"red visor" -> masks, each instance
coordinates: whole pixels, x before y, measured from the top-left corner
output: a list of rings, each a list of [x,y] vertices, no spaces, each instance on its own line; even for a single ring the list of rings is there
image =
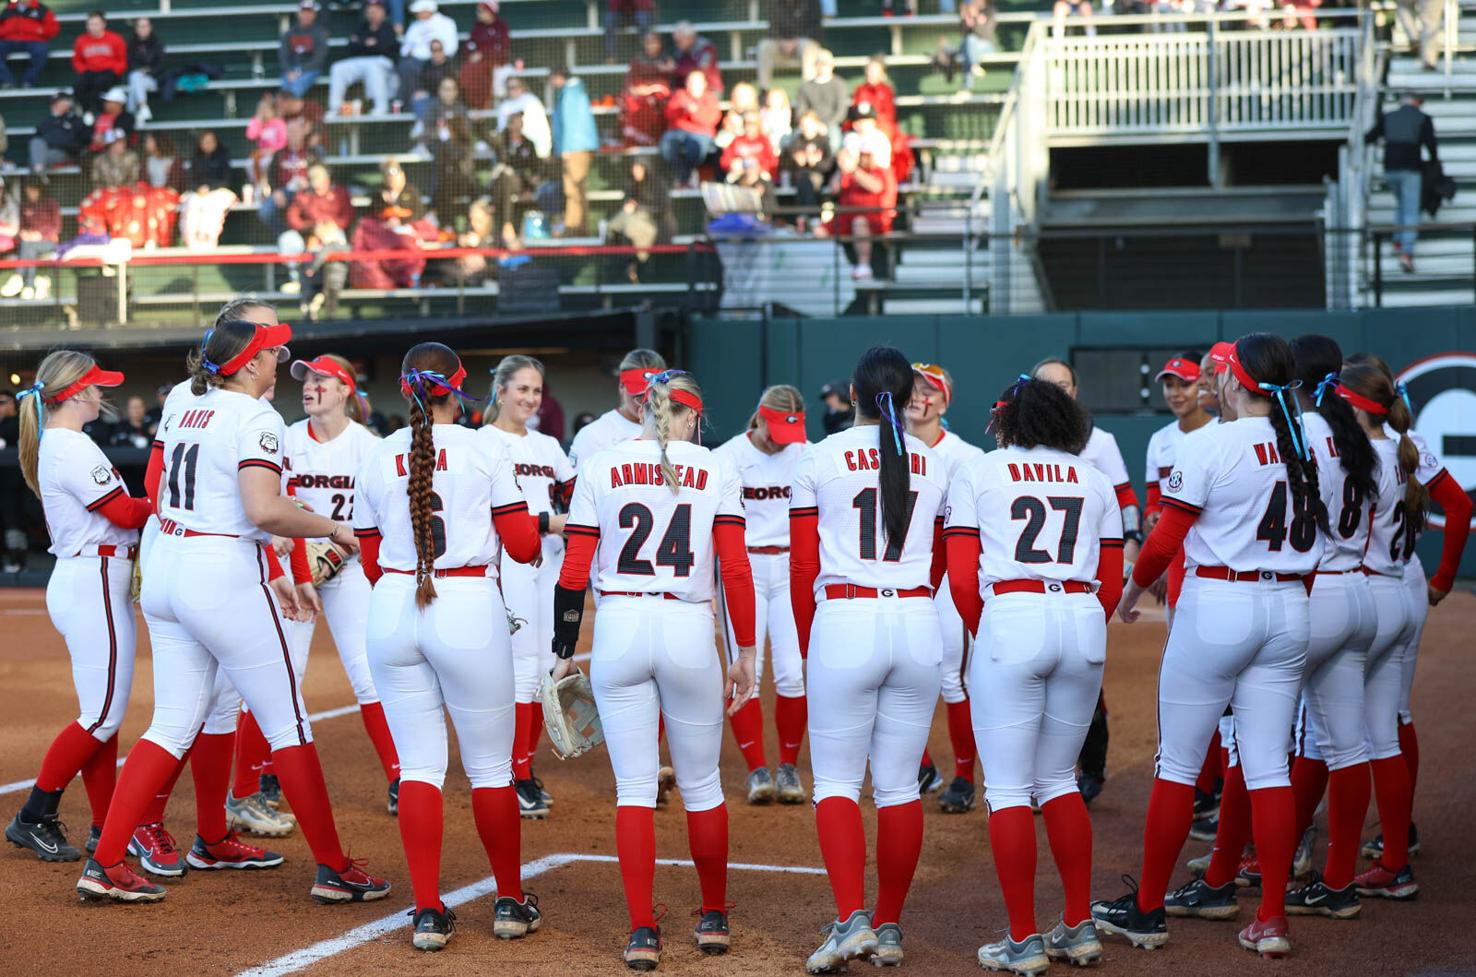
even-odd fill
[[[290,370],[291,375],[295,380],[304,381],[309,373],[322,377],[336,378],[345,384],[351,393],[357,390],[356,379],[353,374],[328,356],[324,355],[309,361],[293,361]]]
[[[941,366],[923,363],[913,363],[912,368],[915,373],[921,376],[928,382],[942,393],[946,403],[951,401],[951,386]]]
[[[660,368],[643,367],[620,371],[619,382],[623,389],[633,397],[639,397],[645,393],[651,378],[661,372]]]
[[[701,398],[688,391],[672,388],[668,390],[668,397],[674,402],[686,406],[700,415],[703,411],[703,404]]]
[[[777,444],[788,444],[801,443],[806,440],[805,416],[804,412],[787,412],[760,405],[758,409],[759,416],[768,424],[768,437]]]
[[[1234,344],[1226,341],[1221,341],[1214,344],[1209,351],[1208,356],[1210,360],[1214,365],[1213,370],[1216,375],[1228,369],[1229,358],[1234,349]]]
[[[465,367],[458,362],[458,369],[442,383],[427,374],[419,374],[424,380],[423,391],[426,397],[439,397],[455,393],[459,395],[467,374]],[[408,399],[412,396],[411,376],[402,375],[400,381],[402,394]]]
[[[1336,388],[1336,393],[1354,408],[1360,409],[1374,416],[1384,416],[1388,414],[1389,408],[1381,405],[1374,401],[1355,392],[1340,384]]]
[[[1198,363],[1182,357],[1173,357],[1167,361],[1163,367],[1155,376],[1155,381],[1160,381],[1166,376],[1172,375],[1186,382],[1191,383],[1197,382],[1200,376],[1200,367]]]
[[[122,372],[103,370],[95,364],[75,382],[56,395],[46,399],[51,403],[61,403],[90,386],[96,386],[109,388],[116,387],[122,384],[125,378]]]
[[[277,348],[280,350],[278,358],[280,362],[291,356],[286,347],[292,336],[291,326],[285,322],[271,325],[254,323],[255,333],[244,349],[226,362],[217,366],[214,371],[218,376],[229,376],[239,371],[260,352],[265,349]]]
[[[1263,396],[1268,395],[1266,391],[1261,389],[1260,384],[1239,361],[1238,355],[1233,346],[1227,357],[1228,368],[1246,390],[1251,393]]]

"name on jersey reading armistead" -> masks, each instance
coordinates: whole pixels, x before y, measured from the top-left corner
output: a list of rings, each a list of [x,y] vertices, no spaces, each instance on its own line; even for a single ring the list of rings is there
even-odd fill
[[[666,487],[659,463],[633,462],[624,462],[619,465],[610,467],[611,487],[616,488],[624,486],[655,486]],[[672,464],[680,488],[692,488],[700,491],[706,488],[710,474],[706,469],[678,464]]]

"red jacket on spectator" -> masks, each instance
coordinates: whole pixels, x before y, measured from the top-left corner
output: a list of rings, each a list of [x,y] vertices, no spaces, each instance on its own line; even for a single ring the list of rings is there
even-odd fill
[[[735,161],[743,161],[754,160],[762,171],[772,179],[778,167],[778,161],[772,150],[772,145],[766,134],[751,138],[746,135],[738,135],[723,151],[720,162],[721,169],[726,173],[731,170]]]
[[[694,39],[692,47],[688,51],[677,53],[674,80],[674,87],[680,87],[687,76],[694,70],[702,71],[707,79],[709,92],[720,94],[723,90],[723,84],[719,68],[717,49],[711,41],[704,37],[699,36]]]
[[[842,208],[878,208],[872,213],[863,213],[836,214],[841,222],[839,233],[849,234],[850,224],[856,216],[864,217],[874,234],[887,234],[891,229],[898,197],[897,183],[890,168],[874,166],[864,172],[882,180],[881,190],[874,192],[866,189],[856,180],[856,171],[841,174],[837,205]]]
[[[896,98],[892,87],[885,83],[874,85],[863,83],[854,90],[852,104],[870,103],[874,110],[879,126],[889,133],[896,127]]]
[[[32,231],[38,233],[43,240],[55,243],[59,241],[61,226],[61,218],[59,201],[46,195],[39,201],[33,202],[23,198],[20,205],[20,225],[22,231]]]
[[[711,137],[715,135],[722,116],[717,96],[711,89],[707,90],[699,100],[695,98],[683,88],[676,91],[667,102],[665,113],[668,127]]]
[[[482,60],[494,66],[506,65],[510,59],[510,32],[507,23],[500,18],[489,24],[477,21],[471,29],[469,40],[463,47],[463,52],[467,54],[474,52],[480,53]]]
[[[653,12],[657,9],[655,0],[608,0],[608,9],[617,13],[631,13],[636,11]]]
[[[348,192],[344,188],[332,185],[327,194],[320,195],[310,189],[298,192],[287,209],[286,220],[291,228],[300,232],[311,232],[320,221],[332,221],[346,231],[352,222],[354,215],[354,209]]]
[[[0,41],[33,42],[53,40],[59,32],[59,24],[54,13],[46,6],[38,2],[21,2],[10,0],[0,12]]]
[[[72,63],[77,73],[110,71],[121,77],[128,73],[126,44],[119,34],[106,29],[99,38],[84,32],[74,43]]]

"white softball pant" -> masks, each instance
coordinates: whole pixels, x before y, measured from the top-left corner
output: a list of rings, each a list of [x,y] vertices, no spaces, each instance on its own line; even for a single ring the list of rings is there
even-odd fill
[[[969,686],[989,692],[969,699],[975,740],[983,770],[986,803],[990,812],[1030,804],[1032,797],[1041,804],[1076,791],[1076,763],[1100,694],[1106,650],[1106,622],[1101,604],[1090,594],[1039,594],[1019,593],[990,597],[985,604],[968,676]]]
[[[595,618],[590,677],[616,782],[618,806],[656,807],[659,760],[658,721],[664,715],[666,739],[685,810],[700,812],[724,803],[718,767],[723,733],[725,672],[717,653],[712,606],[654,597],[601,596]]]
[[[964,623],[953,602],[946,576],[934,597],[934,603],[939,619],[942,648],[941,671],[941,694],[946,703],[962,703],[967,697],[965,681],[970,671],[966,661],[966,654],[971,642]]]
[[[562,564],[563,545],[555,537],[546,537],[543,543],[543,560],[541,566],[535,567],[515,561],[504,550],[500,565],[500,584],[507,615],[506,628],[510,632],[515,676],[515,694],[517,703],[531,703],[537,700],[541,679],[556,663],[552,649],[553,627],[553,595]]]
[[[779,697],[796,698],[805,696],[804,662],[800,652],[798,636],[789,591],[789,556],[788,552],[773,554],[750,552],[749,559],[753,574],[755,590],[756,683],[761,683],[765,667],[765,636],[768,640],[775,688]],[[726,632],[729,660],[737,655],[737,642],[727,611],[720,580],[716,589]]]
[[[1233,709],[1236,747],[1248,790],[1290,785],[1287,758],[1309,640],[1308,596],[1301,581],[1221,581],[1194,576],[1191,570],[1179,599],[1159,675],[1159,746],[1155,776],[1188,786],[1197,782],[1209,743],[1227,704]]]
[[[1405,645],[1401,651],[1402,667],[1402,681],[1399,705],[1399,718],[1402,723],[1412,723],[1411,695],[1420,643],[1429,611],[1427,581],[1423,567],[1418,558],[1413,558],[1405,567],[1404,582],[1408,591],[1409,611],[1411,616],[1412,630],[1404,635]]]
[[[190,746],[216,701],[218,672],[222,672],[251,709],[272,751],[313,741],[311,730],[292,663],[285,624],[267,584],[267,561],[262,547],[254,542],[225,537],[160,537],[150,550],[143,577],[142,606],[153,646],[155,701],[153,721],[143,736],[178,757]]]
[[[1400,698],[1403,684],[1404,656],[1415,634],[1415,625],[1412,619],[1411,592],[1400,577],[1377,575],[1368,578],[1377,620],[1377,632],[1368,654],[1365,672],[1364,711],[1368,759],[1379,760],[1399,755],[1401,751],[1398,740]]]
[[[57,559],[46,589],[46,605],[53,624],[66,643],[71,662],[73,680],[79,706],[78,724],[99,742],[107,742],[120,728],[131,692],[135,655],[135,622],[130,596],[133,562],[121,557],[65,557]]]
[[[505,611],[495,580],[489,577],[446,577],[435,580],[437,599],[423,610],[416,607],[416,580],[412,574],[386,573],[373,588],[367,623],[367,649],[370,668],[400,760],[401,781],[418,781],[442,788],[448,766],[447,711],[450,715],[459,746],[462,765],[473,789],[504,787],[512,783],[511,753],[515,728],[513,663]]]
[[[875,805],[880,809],[919,800],[917,774],[940,691],[941,640],[936,609],[929,598],[881,598],[821,600],[814,617],[808,654],[808,722],[816,804],[832,796],[858,801],[869,760]]]
[[[1310,633],[1300,709],[1301,717],[1296,728],[1296,752],[1305,757],[1324,760],[1331,771],[1367,762],[1364,722],[1364,674],[1369,650],[1375,639],[1377,623],[1374,599],[1366,577],[1360,572],[1317,575],[1309,601]]]

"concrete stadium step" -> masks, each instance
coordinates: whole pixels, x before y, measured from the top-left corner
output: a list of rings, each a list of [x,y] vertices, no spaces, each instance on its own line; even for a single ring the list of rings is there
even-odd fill
[[[883,300],[886,314],[897,315],[974,315],[983,314],[985,309],[985,300],[982,296],[966,302],[961,298],[950,299],[942,298],[890,298]]]
[[[1473,292],[1468,283],[1464,288],[1455,287],[1447,288],[1427,287],[1412,291],[1394,290],[1386,289],[1382,297],[1382,307],[1429,307],[1469,305],[1473,300]],[[1369,304],[1374,301],[1371,290],[1368,297]]]

